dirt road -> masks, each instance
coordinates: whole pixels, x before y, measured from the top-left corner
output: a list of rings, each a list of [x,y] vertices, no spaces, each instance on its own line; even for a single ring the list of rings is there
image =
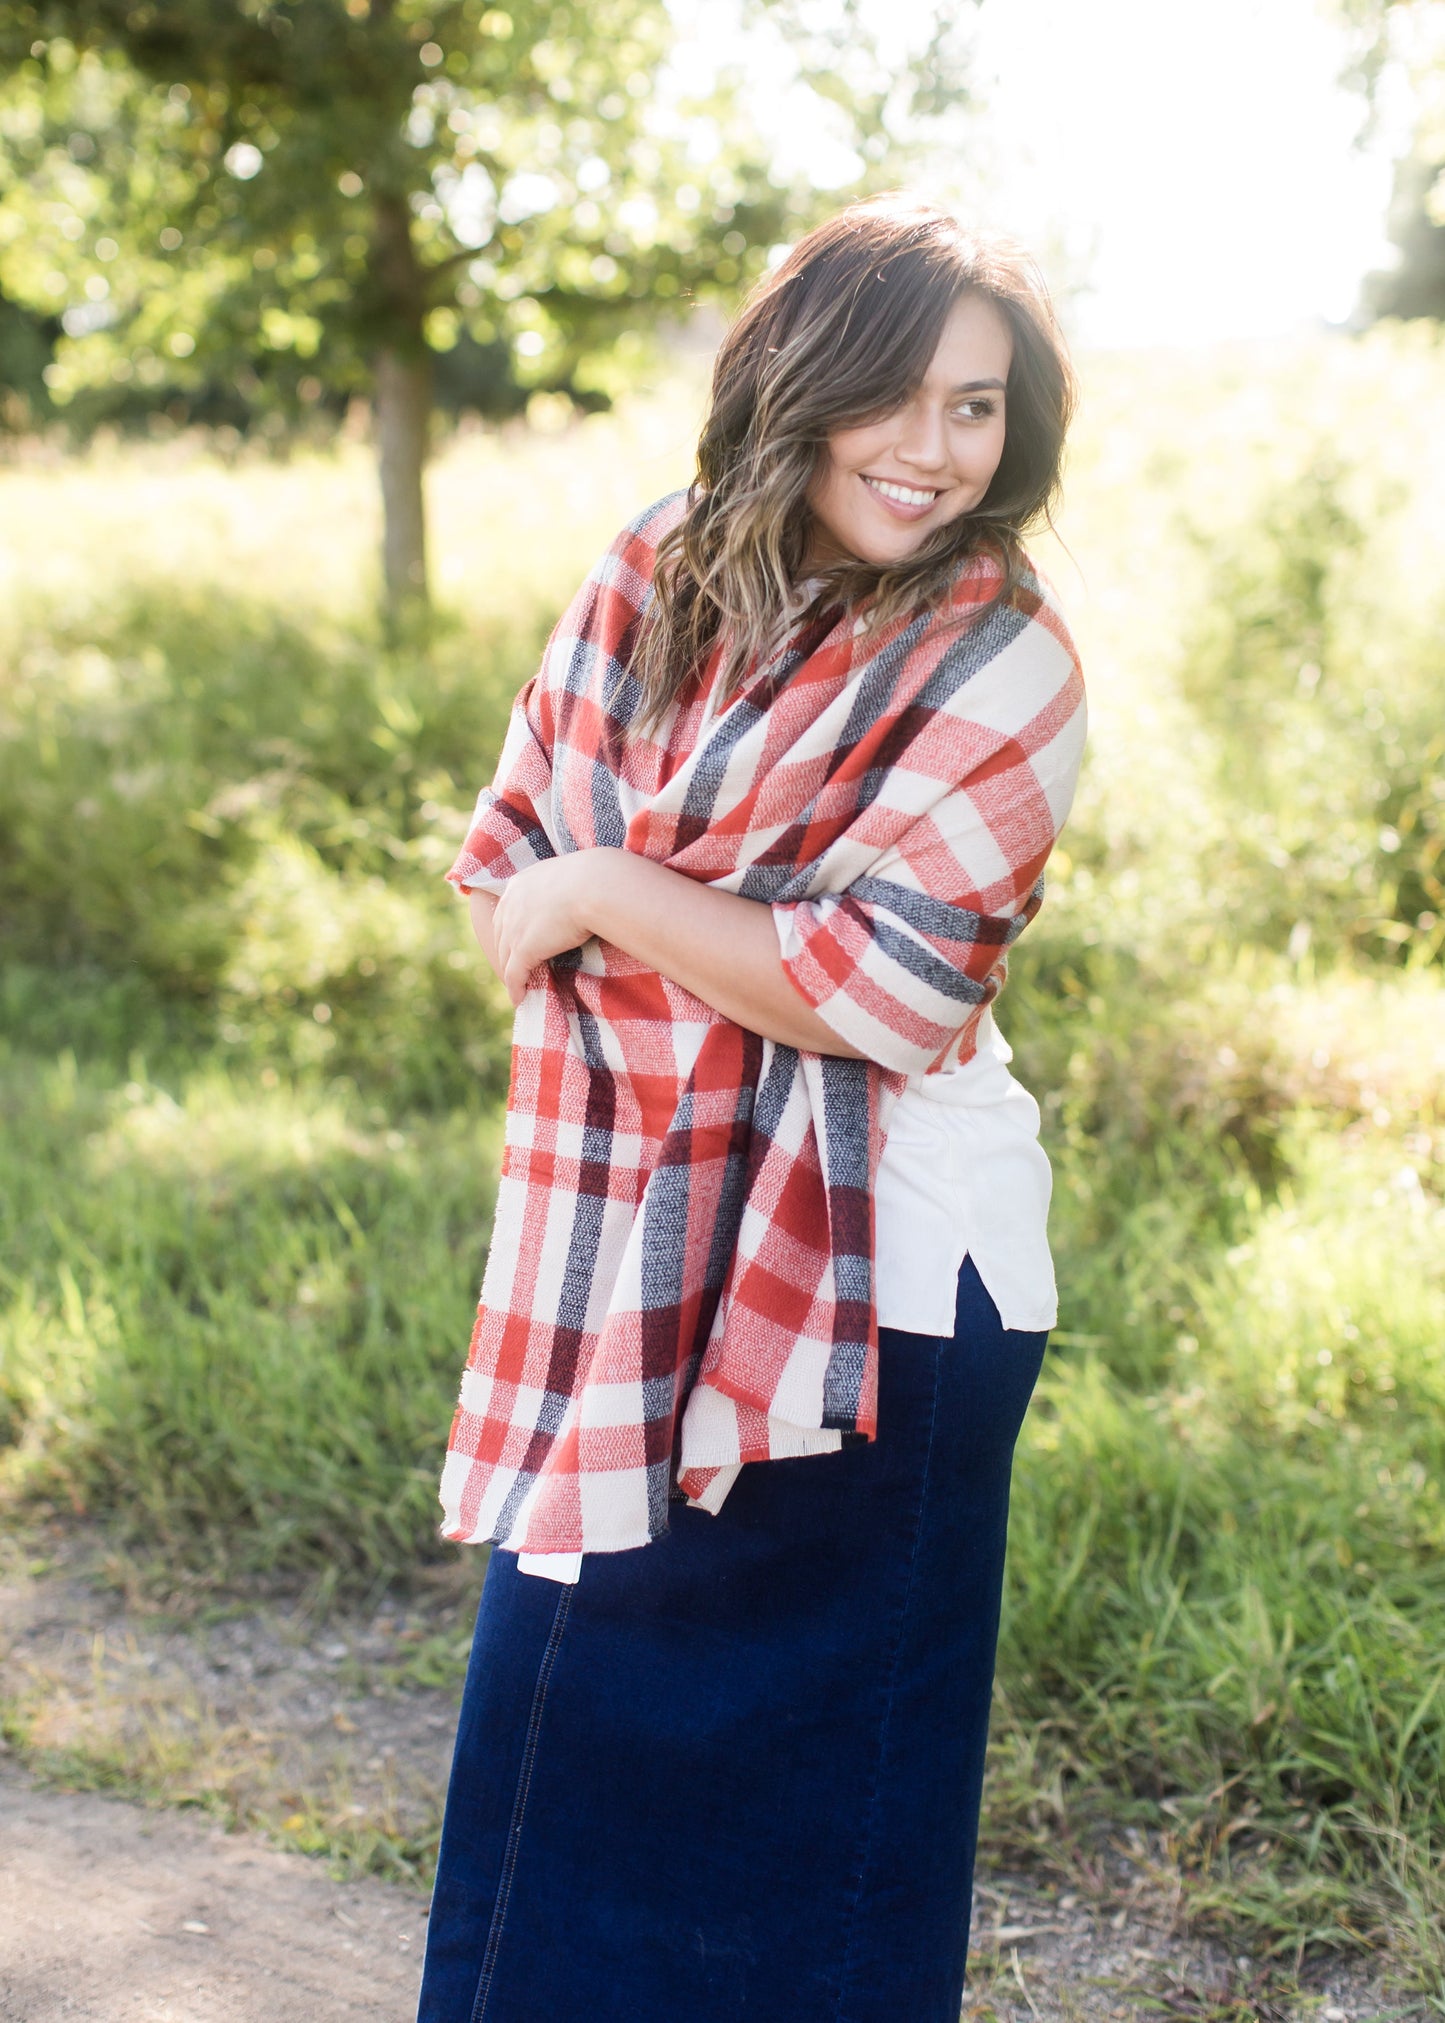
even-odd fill
[[[413,2014],[425,1928],[424,1898],[379,1882],[335,1884],[320,1864],[220,1830],[192,1816],[143,1810],[101,1795],[35,1790],[16,1772],[3,1771],[0,1778],[0,2013],[5,2023],[80,2023],[344,2023],[407,2023]]]

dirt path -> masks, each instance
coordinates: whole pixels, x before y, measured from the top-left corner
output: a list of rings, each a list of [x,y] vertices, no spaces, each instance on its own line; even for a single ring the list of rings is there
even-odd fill
[[[273,2023],[410,2018],[424,1938],[426,1891],[479,1571],[474,1562],[422,1592],[343,1615],[275,1594],[218,1596],[88,1549],[63,1533],[0,1556],[0,1717],[11,1740],[0,1775],[0,2023],[95,2017],[109,2023]],[[1385,1991],[1387,1962],[1355,1958],[1314,1963],[1301,1977],[1175,1927],[1167,1897],[1121,1853],[1099,1890],[1081,1893],[1059,1876],[981,1875],[965,2023],[1120,2023],[1154,2014],[1219,2023],[1401,2023],[1425,2010]],[[338,1883],[316,1854],[360,1879]]]
[[[320,1865],[181,1815],[155,1813],[95,1794],[34,1790],[15,1772],[0,1774],[0,2016],[7,2023],[52,2023],[52,2019],[102,2019],[108,2023],[341,2023],[407,2023],[413,2013],[425,1924],[421,1896],[371,1879],[338,1886]]]

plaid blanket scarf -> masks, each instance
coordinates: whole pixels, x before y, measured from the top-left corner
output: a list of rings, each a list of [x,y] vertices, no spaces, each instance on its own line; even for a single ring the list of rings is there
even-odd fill
[[[787,973],[827,1024],[866,1059],[809,1054],[752,1034],[615,947],[593,940],[538,970],[516,1014],[504,1154],[493,1235],[441,1488],[445,1536],[540,1554],[634,1548],[663,1533],[671,1494],[716,1512],[743,1463],[825,1451],[875,1432],[877,1332],[872,1286],[872,1192],[888,1112],[907,1076],[971,1057],[973,1029],[1005,979],[1006,951],[1041,903],[1041,872],[1072,800],[1085,726],[1081,678],[1068,633],[1045,587],[1032,576],[1011,602],[983,610],[999,586],[996,565],[977,561],[962,572],[948,606],[869,634],[839,607],[798,628],[715,714],[705,708],[712,668],[651,737],[631,731],[639,694],[628,664],[659,541],[686,508],[676,494],[627,527],[581,588],[517,701],[493,786],[483,791],[451,878],[459,887],[500,891],[509,876],[560,851],[619,845],[772,908]]]

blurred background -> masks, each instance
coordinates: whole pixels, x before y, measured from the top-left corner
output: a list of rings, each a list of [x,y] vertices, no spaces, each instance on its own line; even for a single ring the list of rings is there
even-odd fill
[[[622,520],[687,478],[712,345],[744,289],[797,234],[855,192],[908,185],[1027,240],[1054,285],[1084,385],[1059,539],[1036,544],[1076,626],[1094,706],[1083,793],[1000,1011],[1053,1156],[1061,1325],[1020,1455],[987,1828],[991,1858],[1097,1881],[1100,1847],[1122,1846],[1185,1916],[1293,1972],[1314,1948],[1357,1949],[1445,2011],[1445,631],[1445,7],[1436,0],[991,0],[931,12],[926,0],[287,0],[243,8],[218,0],[0,0],[0,1492],[18,1581],[72,1568],[192,1627],[270,1595],[368,1622],[388,1688],[457,1689],[479,1561],[437,1541],[435,1483],[483,1261],[509,1030],[443,874],[549,624]],[[99,1660],[3,1671],[5,1733],[28,1763],[209,1807],[364,1868],[426,1876],[438,1794],[318,1782]]]

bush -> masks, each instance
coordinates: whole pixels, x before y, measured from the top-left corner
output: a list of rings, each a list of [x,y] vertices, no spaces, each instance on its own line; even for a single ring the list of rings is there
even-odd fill
[[[386,653],[362,632],[297,624],[252,598],[155,586],[128,589],[103,610],[49,629],[37,614],[23,627],[3,703],[9,736],[0,752],[0,884],[6,952],[58,974],[137,978],[159,1001],[192,1014],[188,1026],[253,1059],[279,1059],[353,1074],[409,1103],[458,1101],[496,1070],[500,1031],[496,993],[480,992],[461,909],[441,878],[500,738],[510,700],[536,656],[539,629],[519,620],[478,641],[451,630],[426,651]]]

